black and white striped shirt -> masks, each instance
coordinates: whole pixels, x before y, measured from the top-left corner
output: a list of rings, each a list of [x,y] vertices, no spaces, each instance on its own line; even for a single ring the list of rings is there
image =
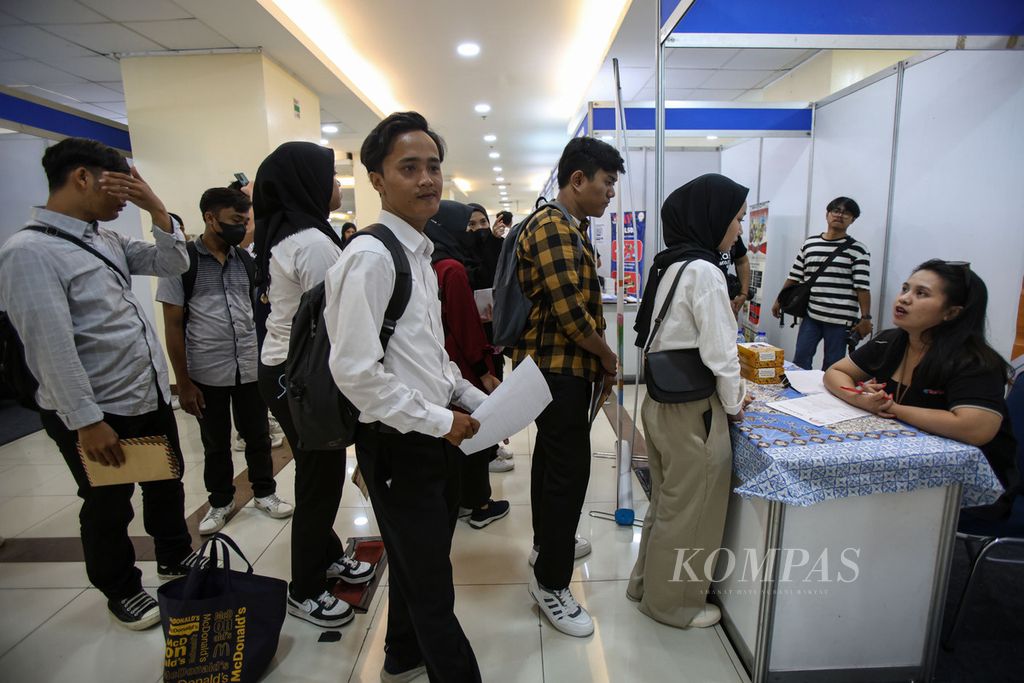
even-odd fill
[[[857,322],[861,316],[856,290],[870,290],[870,254],[862,243],[854,240],[828,267],[817,279],[812,287],[808,313],[810,318],[823,322],[844,325]],[[788,277],[797,282],[804,282],[814,275],[831,254],[843,244],[846,238],[829,241],[819,234],[805,240],[794,262]]]

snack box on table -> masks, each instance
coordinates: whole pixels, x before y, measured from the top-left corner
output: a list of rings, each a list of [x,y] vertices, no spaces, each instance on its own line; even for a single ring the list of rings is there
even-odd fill
[[[737,349],[740,360],[752,368],[767,367],[775,367],[782,368],[784,360],[784,353],[782,349],[763,342],[739,343]]]

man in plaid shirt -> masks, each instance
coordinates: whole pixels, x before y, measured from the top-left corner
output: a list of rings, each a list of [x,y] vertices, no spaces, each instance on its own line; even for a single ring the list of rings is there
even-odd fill
[[[607,393],[616,375],[617,357],[604,340],[604,318],[594,249],[587,236],[590,216],[602,216],[613,196],[619,173],[624,173],[623,159],[615,148],[597,139],[585,137],[569,141],[558,164],[558,202],[571,217],[569,221],[557,207],[540,210],[523,230],[517,245],[518,276],[523,292],[534,302],[526,328],[512,352],[515,365],[530,355],[544,374],[554,399],[536,420],[537,434],[531,471],[531,498],[534,538],[530,562],[535,568],[529,591],[553,626],[564,633],[584,638],[593,632],[593,621],[585,609],[577,603],[568,588],[574,560],[591,552],[589,542],[575,535],[589,479],[591,455],[589,409],[594,384]]]

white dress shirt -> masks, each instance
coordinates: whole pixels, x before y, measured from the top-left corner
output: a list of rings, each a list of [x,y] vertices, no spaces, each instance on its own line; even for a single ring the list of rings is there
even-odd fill
[[[298,308],[302,294],[322,282],[328,269],[336,263],[342,253],[340,248],[318,229],[310,228],[289,236],[273,247],[269,264],[270,288],[268,295],[271,310],[266,322],[267,331],[261,354],[261,362],[267,366],[276,366],[285,362],[287,356],[292,320]]]
[[[456,364],[449,359],[444,347],[444,334],[436,275],[431,266],[432,242],[423,234],[395,215],[382,210],[378,222],[390,228],[403,247],[409,260],[412,276],[411,298],[389,342],[386,354],[382,350],[379,335],[396,277],[393,259],[382,242],[370,236],[357,237],[347,246],[338,262],[328,271],[325,281],[326,295],[325,320],[331,344],[330,367],[336,383],[348,399],[361,411],[360,422],[370,423],[378,421],[402,433],[417,432],[441,438],[451,430],[454,417],[448,406],[454,402],[472,412],[487,396],[462,377]]]
[[[698,348],[703,363],[716,375],[718,395],[726,412],[733,416],[740,411],[745,393],[745,386],[741,377],[736,345],[737,324],[731,308],[725,277],[717,265],[699,259],[690,263],[683,273],[668,312],[651,345],[650,352]],[[676,263],[668,267],[662,277],[656,293],[654,312],[655,318],[661,310],[681,263]]]

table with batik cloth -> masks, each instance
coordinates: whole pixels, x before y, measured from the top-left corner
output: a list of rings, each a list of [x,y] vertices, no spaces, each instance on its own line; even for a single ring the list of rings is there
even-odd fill
[[[750,387],[755,400],[747,409],[744,423],[731,425],[734,479],[722,551],[718,554],[712,591],[723,612],[723,627],[754,681],[804,681],[853,682],[929,680],[934,666],[959,507],[992,503],[1003,490],[979,448],[930,434],[893,420],[867,416],[820,428],[766,407],[768,402],[801,396],[791,389],[771,385]]]

